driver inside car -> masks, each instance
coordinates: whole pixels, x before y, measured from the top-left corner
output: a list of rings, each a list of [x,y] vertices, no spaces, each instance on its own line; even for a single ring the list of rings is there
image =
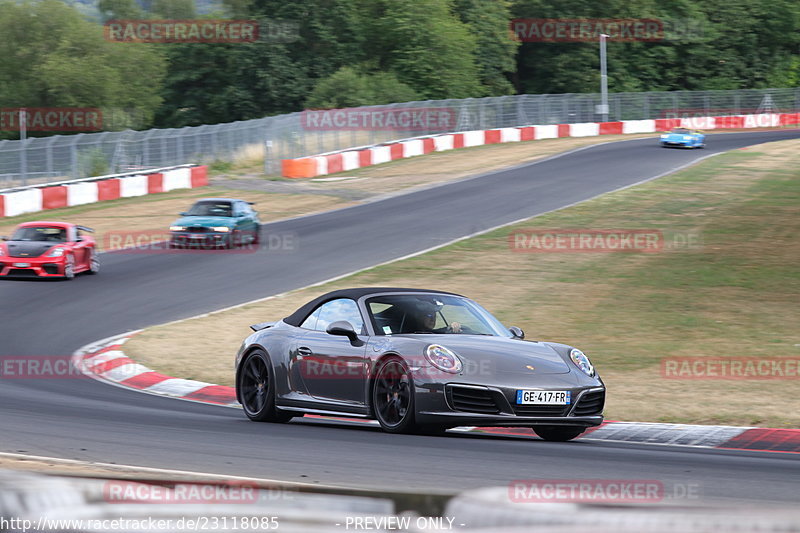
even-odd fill
[[[461,333],[462,328],[460,323],[455,321],[441,328],[435,328],[437,314],[443,306],[425,301],[417,303],[417,327],[415,332],[434,333]]]

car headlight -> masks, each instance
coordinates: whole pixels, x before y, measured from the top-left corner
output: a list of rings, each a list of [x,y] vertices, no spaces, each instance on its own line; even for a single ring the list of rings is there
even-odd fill
[[[216,232],[224,232],[222,233],[230,232],[230,228],[226,226],[222,227],[212,227],[211,229]]]
[[[668,135],[662,135],[661,134],[660,139],[664,140],[668,138]]]
[[[427,347],[425,351],[425,357],[433,366],[442,371],[455,374],[461,372],[462,368],[462,364],[461,361],[456,354],[444,346],[433,344]]]
[[[170,226],[170,231],[172,231],[176,232],[183,231],[187,228],[184,226],[174,225],[176,226]]]
[[[66,250],[62,247],[56,247],[51,250],[51,251],[47,253],[45,257],[60,257],[64,255],[65,251]]]
[[[575,365],[587,375],[590,377],[594,377],[596,373],[594,368],[591,362],[587,356],[580,350],[576,349],[572,349],[570,352],[570,358]]]

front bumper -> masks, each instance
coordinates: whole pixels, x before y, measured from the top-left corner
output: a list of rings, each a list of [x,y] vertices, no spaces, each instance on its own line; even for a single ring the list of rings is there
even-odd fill
[[[228,243],[231,237],[231,232],[222,233],[220,232],[205,232],[201,233],[191,232],[170,232],[170,244],[175,246],[194,247],[208,247],[212,248],[222,246]]]
[[[588,378],[586,384],[576,384],[572,374],[547,376],[536,387],[530,383],[512,383],[507,386],[489,386],[472,383],[449,382],[445,383],[415,379],[415,402],[416,418],[418,423],[453,427],[467,425],[487,427],[530,427],[539,425],[592,427],[602,424],[606,389],[599,379]],[[524,389],[547,390],[570,390],[570,404],[553,406],[547,405],[520,405],[516,403],[517,391]]]
[[[49,257],[23,258],[3,256],[0,259],[0,277],[29,278],[47,278],[64,277],[64,264],[63,257]]]

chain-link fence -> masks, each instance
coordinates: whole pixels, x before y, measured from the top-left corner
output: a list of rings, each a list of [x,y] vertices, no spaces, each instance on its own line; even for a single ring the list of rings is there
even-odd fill
[[[601,95],[590,93],[551,95],[519,95],[474,99],[411,102],[346,110],[345,121],[359,115],[388,117],[428,110],[447,110],[452,121],[413,122],[406,126],[360,122],[309,124],[309,111],[238,122],[171,129],[111,132],[32,138],[22,141],[0,141],[0,188],[187,163],[206,163],[214,161],[263,160],[266,173],[277,173],[281,159],[299,157],[351,147],[379,143],[414,136],[455,131],[519,126],[601,121],[603,116],[598,113]],[[800,109],[800,88],[779,89],[621,93],[609,93],[609,121],[692,116],[715,116],[777,112],[795,112]]]

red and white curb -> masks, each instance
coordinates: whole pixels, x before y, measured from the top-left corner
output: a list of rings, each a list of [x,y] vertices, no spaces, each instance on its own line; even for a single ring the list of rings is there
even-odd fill
[[[95,177],[0,190],[0,218],[9,217],[50,209],[63,208],[111,200],[161,193],[179,189],[203,187],[208,185],[207,165],[181,165],[139,172]]]
[[[126,388],[148,393],[204,403],[238,407],[235,397],[234,388],[192,380],[171,377],[152,370],[127,357],[122,350],[123,344],[139,331],[135,331],[106,339],[80,349],[72,357],[73,364],[84,374],[90,377]]]
[[[750,427],[607,421],[598,427],[589,429],[579,440],[594,440],[675,446],[777,452],[800,453],[800,429],[782,429]],[[89,377],[128,389],[190,401],[239,408],[235,398],[235,388],[198,381],[171,377],[152,370],[127,357],[122,349],[124,344],[139,330],[99,341],[78,350],[71,359],[76,368]],[[496,428],[462,427],[452,431],[512,436],[532,437],[531,430],[526,428]],[[350,422],[373,425],[378,422],[319,416],[310,417],[331,420],[346,420]]]

